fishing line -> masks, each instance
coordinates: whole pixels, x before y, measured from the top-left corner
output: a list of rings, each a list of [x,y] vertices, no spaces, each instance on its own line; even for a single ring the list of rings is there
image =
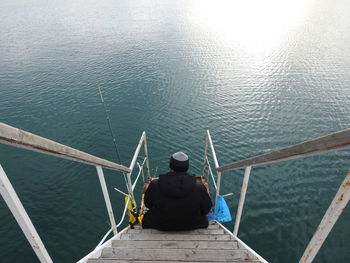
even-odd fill
[[[101,91],[100,87],[98,87],[99,92],[102,104],[103,104],[105,111],[107,121],[110,133],[113,140],[115,150],[117,155],[118,161],[120,164],[121,162],[120,155],[118,150],[116,141],[114,133],[112,129],[111,124],[110,118],[106,104]]]
[[[103,104],[105,111],[107,121],[111,137],[112,137],[115,150],[118,159],[118,163],[121,163],[121,160],[117,145],[115,137],[111,124],[109,113],[108,109],[106,104],[100,87],[98,87],[99,92],[102,104]],[[128,182],[127,181],[125,172],[123,172],[123,174],[127,189],[130,194],[130,190],[128,186]]]

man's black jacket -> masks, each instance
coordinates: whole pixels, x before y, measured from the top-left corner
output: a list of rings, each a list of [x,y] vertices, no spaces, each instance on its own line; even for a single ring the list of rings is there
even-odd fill
[[[211,200],[205,188],[201,182],[197,181],[195,177],[184,172],[169,172],[166,174],[160,175],[158,179],[152,181],[146,191],[144,199],[146,207],[150,210],[145,215],[142,221],[143,228],[153,228],[161,230],[187,230],[199,228],[206,228],[208,225],[208,221],[206,215],[209,211],[212,205]]]

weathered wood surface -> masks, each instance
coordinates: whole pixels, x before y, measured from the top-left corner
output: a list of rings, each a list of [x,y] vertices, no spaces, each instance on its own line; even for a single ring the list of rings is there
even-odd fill
[[[139,226],[135,226],[135,229],[129,229],[117,239],[113,240],[111,246],[104,248],[99,258],[90,258],[87,263],[164,263],[187,262],[199,263],[228,262],[237,263],[250,262],[261,263],[262,261],[257,254],[234,236],[228,232],[220,225],[214,222],[209,225],[208,229],[200,229],[189,231],[180,231],[172,232],[160,231],[152,229],[143,229]]]
[[[183,248],[194,249],[244,249],[244,247],[237,242],[238,241],[233,240],[229,242],[225,241],[187,241],[189,240],[175,241],[171,240],[167,241],[155,241],[149,240],[145,241],[135,240],[116,240],[112,242],[112,247],[125,248],[175,248],[179,249]]]
[[[178,231],[174,233],[177,234],[191,235],[195,234],[214,234],[212,235],[219,234],[224,234],[224,230],[222,229],[195,229],[197,230],[187,231]],[[131,229],[127,231],[129,232],[127,233],[132,234],[169,234],[169,232],[161,231],[153,229]]]
[[[0,123],[0,143],[2,143],[18,147],[43,153],[56,156],[58,157],[75,161],[105,168],[119,171],[130,172],[129,168],[119,164],[97,157],[70,147],[45,138],[25,131],[19,129],[11,126],[4,123]]]
[[[253,167],[285,160],[294,159],[311,155],[343,149],[350,148],[350,128],[342,131],[334,133],[328,135],[304,142],[288,147],[284,148],[251,158],[244,160],[221,166],[217,170],[220,172],[227,170],[242,168],[249,166],[253,166]]]
[[[235,250],[223,250],[201,249],[143,249],[123,248],[119,248],[111,247],[109,248],[105,248],[102,252],[101,258],[113,258],[133,260],[175,260],[182,261],[191,260],[195,261],[202,260],[220,262],[218,261],[235,260],[247,260],[258,259],[246,250],[237,249]]]
[[[91,263],[179,263],[179,261],[173,260],[161,260],[157,261],[153,260],[152,261],[138,260],[132,260],[112,259],[106,259],[100,258],[98,259],[90,259],[86,262]],[[233,260],[229,261],[225,261],[225,263],[258,263],[261,261],[255,260]],[[183,261],[181,262],[192,263],[212,263],[217,261],[197,261],[191,260],[189,261]]]
[[[202,230],[204,230],[220,229],[221,229],[219,225],[215,223],[213,222],[215,221],[211,221],[208,226],[208,228]],[[141,230],[139,229],[145,230],[147,229],[143,229],[141,225],[136,225],[135,224],[134,229]],[[202,229],[195,229],[197,230],[201,230]],[[129,231],[132,229],[127,230]],[[169,233],[168,231],[167,233]]]
[[[194,235],[178,234],[130,234],[126,233],[128,234],[124,234],[119,238],[122,240],[145,240],[143,241],[154,240],[162,241],[167,240],[174,240],[178,241],[185,240],[199,241],[212,240],[231,240],[231,236],[229,235],[208,235],[202,234],[198,235],[198,234]]]

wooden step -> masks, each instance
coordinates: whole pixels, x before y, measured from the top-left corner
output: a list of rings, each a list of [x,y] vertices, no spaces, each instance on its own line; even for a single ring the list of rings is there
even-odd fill
[[[222,229],[199,229],[187,231],[161,231],[154,229],[130,229],[126,232],[129,234],[173,234],[185,234],[189,235],[196,234],[224,234],[224,230]]]
[[[161,260],[154,260],[150,261],[140,260],[131,260],[111,259],[104,259],[101,258],[97,259],[90,259],[86,262],[89,263],[179,263],[179,261],[170,260],[172,261],[165,260],[167,261]],[[225,263],[262,263],[258,260],[243,260],[245,261],[239,260],[235,260],[231,261],[225,261]],[[192,263],[213,263],[213,261],[195,261],[191,260],[189,261],[183,261],[181,262]]]
[[[161,260],[194,261],[198,261],[202,260],[214,262],[224,262],[228,260],[235,261],[239,260],[243,261],[250,260],[257,260],[257,258],[247,250],[243,249],[231,250],[218,250],[208,249],[204,250],[190,249],[145,249],[123,248],[109,247],[102,250],[101,258],[112,258],[132,260],[150,260],[148,261],[157,260]]]
[[[115,240],[111,242],[113,247],[124,248],[165,248],[172,249],[170,248],[181,249],[181,248],[194,249],[240,249],[238,248],[244,249],[244,247],[234,240],[230,241],[189,241],[185,240],[181,241],[146,241],[137,240],[139,241],[131,240]]]
[[[112,247],[104,247],[99,259],[89,259],[87,263],[176,263],[180,262],[199,263],[212,263],[217,262],[224,263],[262,263],[255,254],[251,252],[238,240],[234,236],[226,234],[222,227],[215,223],[211,223],[207,229],[199,229],[188,231],[179,231],[173,232],[150,229],[144,229],[138,224],[134,229],[129,229],[112,241]]]
[[[221,229],[219,225],[217,223],[213,222],[211,222],[208,226],[207,228],[202,228],[205,229]],[[134,225],[134,229],[143,229],[141,225],[137,224],[138,225]]]
[[[202,234],[195,234],[191,235],[185,234],[142,234],[144,233],[138,234],[131,234],[125,233],[127,234],[122,234],[120,237],[121,240],[147,240],[145,241],[152,240],[166,241],[185,240],[199,241],[220,240],[231,240],[231,236],[227,234],[210,235]]]
[[[86,262],[89,263],[179,263],[179,261],[170,260],[172,261],[165,260],[167,261],[161,260],[154,260],[150,261],[140,260],[132,260],[112,259],[106,259],[101,258],[97,259],[90,259]],[[262,263],[258,260],[243,260],[245,261],[239,260],[235,260],[231,261],[225,261],[225,263]],[[189,261],[183,261],[181,262],[192,263],[212,263],[216,261],[195,261],[191,260]]]

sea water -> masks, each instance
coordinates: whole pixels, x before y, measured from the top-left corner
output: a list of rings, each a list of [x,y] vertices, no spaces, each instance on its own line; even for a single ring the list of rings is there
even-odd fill
[[[190,155],[191,173],[201,174],[206,130],[210,130],[220,166],[350,127],[350,3],[345,0],[298,1],[154,0],[106,0],[48,1],[1,0],[0,5],[0,121],[78,149],[128,166],[142,132],[147,131],[152,177],[167,171],[169,156],[180,149]],[[253,168],[238,236],[270,262],[298,262],[349,168],[349,150]],[[0,162],[17,192],[54,262],[75,262],[93,249],[110,227],[96,171],[93,167],[0,144]],[[5,203],[0,199],[0,262],[37,262],[36,257]],[[347,206],[314,262],[349,262],[350,210]],[[233,192],[226,200],[235,217],[244,170],[222,173],[222,194]],[[115,215],[119,222],[123,208],[123,197],[112,188],[126,189],[122,173],[104,171]],[[117,158],[106,120],[106,115],[98,93],[98,86],[103,91],[121,159]],[[138,198],[141,190],[140,183],[136,190]],[[234,223],[226,223],[231,231]]]

